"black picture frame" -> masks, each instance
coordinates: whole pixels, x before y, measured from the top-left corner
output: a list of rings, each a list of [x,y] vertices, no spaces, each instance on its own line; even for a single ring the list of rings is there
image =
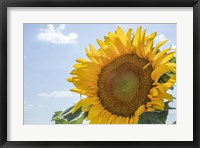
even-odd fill
[[[199,86],[200,82],[199,78],[200,70],[199,66],[200,66],[200,7],[200,0],[114,0],[116,1],[108,0],[45,0],[1,0],[0,5],[0,29],[1,34],[0,39],[0,77],[1,81],[0,86],[0,146],[3,148],[17,148],[26,147],[30,148],[35,147],[139,147],[143,148],[148,147],[166,147],[173,148],[178,147],[191,148],[200,147],[200,127],[199,129],[200,121],[200,103]],[[193,7],[193,89],[193,141],[115,141],[117,142],[109,141],[60,141],[62,142],[54,141],[7,141],[7,8],[9,7]]]

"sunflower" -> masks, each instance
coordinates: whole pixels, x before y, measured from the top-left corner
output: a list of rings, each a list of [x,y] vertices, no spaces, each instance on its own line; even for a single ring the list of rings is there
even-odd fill
[[[131,28],[126,34],[119,26],[115,32],[116,33],[109,32],[107,37],[106,35],[103,41],[96,39],[100,47],[97,51],[92,45],[88,45],[90,50],[86,49],[86,54],[89,60],[86,60],[82,58],[76,60],[77,63],[73,66],[75,69],[71,71],[72,77],[67,79],[68,81],[73,83],[75,87],[71,91],[87,96],[76,103],[72,111],[72,113],[81,108],[83,112],[88,112],[87,120],[88,120],[90,124],[137,124],[141,114],[145,112],[151,112],[155,110],[163,111],[165,107],[165,101],[172,101],[173,99],[171,95],[166,91],[173,86],[176,81],[176,64],[169,62],[174,56],[176,52],[169,48],[160,50],[160,47],[167,42],[167,40],[160,42],[154,47],[153,46],[154,40],[156,36],[156,32],[146,36],[146,30],[142,31],[142,27],[139,27],[133,36]],[[164,83],[159,81],[162,75],[169,72],[173,75]]]

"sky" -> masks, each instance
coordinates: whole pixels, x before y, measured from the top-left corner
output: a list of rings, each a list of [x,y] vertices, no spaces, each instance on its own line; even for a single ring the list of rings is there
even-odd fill
[[[85,54],[85,49],[91,44],[98,49],[96,39],[104,40],[102,39],[109,32],[114,32],[119,25],[126,32],[130,27],[135,31],[140,25],[143,29],[147,29],[147,35],[153,32],[157,31],[157,35],[154,44],[166,39],[170,40],[160,49],[162,49],[169,47],[176,48],[176,24],[24,24],[24,124],[33,125],[47,125],[54,124],[51,119],[55,111],[62,111],[76,103],[80,99],[80,95],[70,92],[70,89],[75,87],[65,79],[70,77],[70,73],[77,58],[87,58]],[[176,119],[176,110],[171,110],[168,116],[167,123],[173,123]],[[176,88],[170,92],[176,98]],[[176,107],[176,100],[170,105]]]

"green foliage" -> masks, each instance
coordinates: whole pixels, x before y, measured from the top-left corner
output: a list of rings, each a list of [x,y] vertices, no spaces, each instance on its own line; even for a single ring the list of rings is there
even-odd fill
[[[169,101],[166,102],[165,103],[165,107],[164,111],[160,111],[156,110],[152,112],[146,112],[141,115],[140,114],[139,121],[138,123],[141,124],[166,124],[166,122],[169,110],[172,109],[176,109],[169,106]]]
[[[77,119],[72,121],[72,122],[69,123],[71,124],[82,124],[84,119],[86,119],[82,116],[78,118]]]
[[[52,118],[52,121],[55,121],[55,124],[82,124],[82,123],[88,115],[88,112],[84,112],[84,114],[81,110],[81,108],[80,108],[72,114],[72,110],[74,106],[70,107],[64,111],[59,111],[55,112],[55,113]]]
[[[88,112],[84,112],[83,116],[85,119],[88,115]]]
[[[177,109],[169,106],[170,101],[166,101],[168,102],[165,102],[165,110],[170,110]],[[174,98],[174,97],[173,96],[173,98]]]
[[[160,51],[160,50],[159,48],[156,53],[157,55]]]
[[[52,118],[53,119],[59,116],[62,112],[63,111],[59,111],[55,112],[55,113]]]
[[[162,111],[158,112],[160,111],[148,112],[146,112],[141,115],[140,114],[139,121],[138,123],[141,124],[165,124],[166,122],[167,117],[168,113],[168,110],[166,110]]]
[[[69,124],[69,122],[63,119],[57,119],[59,120],[55,120],[55,124]]]
[[[176,57],[174,57],[168,62],[175,63],[176,63]]]
[[[164,83],[165,83],[169,80],[170,76],[168,73],[163,74],[159,79],[159,82]]]
[[[82,112],[80,107],[77,111],[72,114],[72,112],[68,113],[69,114],[64,114],[63,116],[67,121],[71,121],[76,118],[79,117],[79,116]]]
[[[66,114],[70,112],[74,106],[72,106],[70,107],[64,111],[63,111],[61,115],[62,115]]]
[[[176,98],[172,96],[173,99],[177,99]]]

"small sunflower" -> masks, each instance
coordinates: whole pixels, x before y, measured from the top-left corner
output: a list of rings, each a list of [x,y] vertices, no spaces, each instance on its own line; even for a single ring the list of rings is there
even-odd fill
[[[173,86],[176,81],[176,64],[169,62],[174,56],[175,52],[168,48],[161,50],[158,49],[167,42],[167,40],[160,42],[153,48],[153,43],[157,33],[155,32],[147,36],[146,35],[146,30],[142,31],[140,26],[133,36],[130,28],[126,34],[119,26],[115,32],[116,33],[109,32],[107,37],[106,35],[103,41],[96,39],[100,47],[97,51],[92,45],[88,45],[90,50],[86,49],[86,54],[89,60],[86,60],[81,58],[76,60],[77,63],[73,66],[75,69],[71,71],[72,77],[67,79],[68,81],[73,83],[75,87],[71,91],[78,93],[87,97],[80,100],[73,108],[72,113],[81,108],[83,112],[88,112],[87,120],[88,120],[90,124],[137,124],[141,114],[145,112],[151,112],[155,110],[164,110],[165,106],[165,101],[172,101],[173,99],[171,95],[166,91]],[[169,72],[172,73],[171,77],[164,83],[160,82],[159,80],[162,75]]]

